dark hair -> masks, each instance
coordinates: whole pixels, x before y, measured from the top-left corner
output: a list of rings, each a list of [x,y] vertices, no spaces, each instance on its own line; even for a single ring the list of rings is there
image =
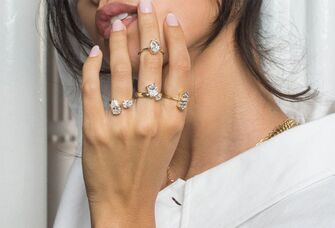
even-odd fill
[[[235,33],[235,38],[236,46],[242,59],[254,77],[270,92],[281,99],[293,102],[303,101],[314,97],[317,93],[304,96],[312,89],[309,85],[306,89],[298,93],[292,94],[287,94],[282,92],[274,86],[267,76],[261,64],[267,62],[275,63],[270,54],[270,50],[266,48],[263,42],[264,38],[261,26],[261,7],[264,0],[223,0],[218,2],[218,15],[216,19],[213,23],[213,27],[206,41],[201,45],[204,50],[228,24],[238,17],[238,21]],[[81,73],[83,62],[78,56],[78,50],[75,50],[71,42],[72,39],[79,43],[86,56],[89,54],[85,51],[84,47],[91,49],[95,44],[81,30],[78,25],[77,19],[77,15],[74,9],[76,8],[74,1],[62,0],[46,0],[47,6],[47,26],[51,41],[64,62],[69,72],[78,83],[78,77]],[[110,68],[102,66],[101,73],[110,73]]]

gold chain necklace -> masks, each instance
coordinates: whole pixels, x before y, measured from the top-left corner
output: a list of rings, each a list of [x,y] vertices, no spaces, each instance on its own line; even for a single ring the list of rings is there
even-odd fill
[[[289,129],[294,127],[298,125],[299,125],[299,123],[293,119],[287,118],[289,119],[287,119],[276,127],[264,138],[259,141],[256,145],[256,146],[265,141],[282,132]],[[167,169],[167,176],[168,182],[172,183],[176,180],[170,178],[170,164]]]

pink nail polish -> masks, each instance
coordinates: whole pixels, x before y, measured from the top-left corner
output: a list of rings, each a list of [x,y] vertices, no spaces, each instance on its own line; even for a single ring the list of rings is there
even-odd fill
[[[176,16],[174,14],[170,13],[169,13],[166,18],[166,21],[169,26],[178,26],[179,24],[179,23]]]
[[[125,28],[125,27],[121,20],[118,19],[114,21],[112,25],[112,30],[113,32],[118,31],[124,30]]]
[[[91,50],[89,56],[90,57],[94,57],[99,55],[99,51],[100,49],[98,45],[95,45]]]
[[[152,11],[152,7],[151,0],[141,0],[140,3],[140,11],[144,13],[151,13]]]

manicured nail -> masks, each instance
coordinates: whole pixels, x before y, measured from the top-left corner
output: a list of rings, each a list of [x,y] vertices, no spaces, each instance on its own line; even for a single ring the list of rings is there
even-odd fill
[[[89,56],[90,57],[94,57],[99,55],[99,51],[100,49],[98,45],[95,45],[91,50]]]
[[[144,13],[151,13],[152,11],[152,7],[151,0],[141,0],[140,3],[140,11]]]
[[[125,27],[121,20],[118,19],[114,21],[112,25],[112,29],[113,33],[115,31],[120,31],[125,29]]]
[[[166,18],[166,21],[169,26],[178,26],[179,24],[179,23],[176,16],[174,14],[170,13],[169,13]]]

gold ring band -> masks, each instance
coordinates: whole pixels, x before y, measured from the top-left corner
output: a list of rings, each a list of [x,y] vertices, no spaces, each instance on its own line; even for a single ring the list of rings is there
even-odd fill
[[[149,51],[152,55],[157,55],[155,54],[162,53],[163,55],[165,54],[163,50],[161,48],[159,41],[158,41],[154,39],[152,41],[151,39],[149,46],[144,48],[138,52],[138,56],[139,55],[143,52],[145,51]]]
[[[189,94],[186,90],[185,92],[180,92],[178,97],[172,97],[168,95],[164,94],[163,93],[162,97],[165,98],[177,101],[177,103],[176,107],[181,111],[183,111],[187,107],[190,95]]]
[[[145,48],[144,48],[138,52],[138,56],[139,55],[143,52],[147,50],[148,51],[152,54],[154,54],[154,55],[158,53],[154,53],[150,50],[152,49],[148,47]],[[159,50],[159,52],[161,52],[164,56],[165,52],[163,50]]]
[[[172,97],[165,94],[163,94],[163,98],[171,99],[177,101],[179,101],[179,98],[177,97]]]
[[[151,96],[146,92],[135,92],[136,99],[137,98],[146,98]],[[158,96],[162,96],[162,92],[161,94],[160,92]]]

